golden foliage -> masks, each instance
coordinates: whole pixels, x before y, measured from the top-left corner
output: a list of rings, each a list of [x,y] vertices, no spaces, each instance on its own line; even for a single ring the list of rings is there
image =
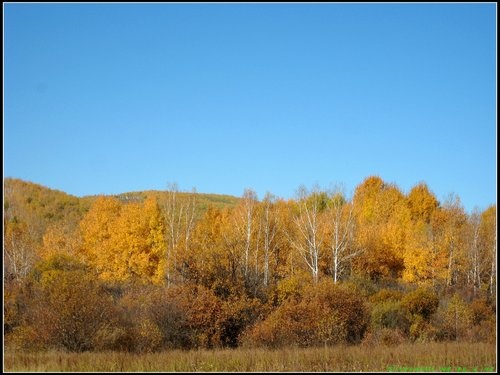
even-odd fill
[[[149,198],[143,203],[131,203],[122,205],[117,199],[103,197],[96,200],[80,225],[83,242],[81,253],[86,262],[94,267],[103,280],[134,281],[145,283],[163,283],[165,269],[165,253],[164,226],[159,207],[154,198]]]

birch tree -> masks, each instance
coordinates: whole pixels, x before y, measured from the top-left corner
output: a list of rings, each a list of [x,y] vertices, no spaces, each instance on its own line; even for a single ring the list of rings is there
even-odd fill
[[[314,283],[317,283],[319,279],[319,262],[322,255],[324,240],[321,230],[321,214],[326,206],[327,198],[326,194],[321,192],[316,187],[310,194],[305,187],[300,187],[298,193],[298,212],[293,219],[296,231],[296,236],[289,236],[292,245],[297,251],[305,262],[312,275]]]
[[[482,282],[487,284],[490,295],[492,297],[496,289],[496,265],[497,243],[497,238],[496,205],[492,205],[485,210],[481,215],[481,219],[479,231],[479,250],[482,261],[484,272],[481,278]]]
[[[344,266],[347,261],[360,254],[361,250],[354,251],[353,246],[353,236],[354,226],[353,205],[347,202],[341,192],[337,190],[331,194],[329,208],[327,212],[328,222],[330,226],[330,246],[332,258],[332,263],[331,267],[333,276],[334,283],[336,283],[341,275]]]
[[[31,232],[31,228],[25,223],[14,220],[4,224],[4,247],[5,263],[4,268],[6,276],[10,277],[18,282],[25,278],[31,269],[36,259],[35,245],[33,240],[33,236]]]
[[[164,210],[166,233],[167,248],[166,255],[166,265],[167,263],[166,276],[167,286],[170,286],[173,280],[173,272],[179,267],[178,262],[178,258],[180,247],[183,247],[184,252],[187,253],[189,249],[189,245],[192,233],[195,223],[196,197],[196,191],[194,188],[189,196],[185,195],[181,198],[177,184],[173,183],[168,186],[166,193],[166,198],[163,206]],[[182,275],[182,263],[180,269]]]
[[[244,190],[241,203],[237,210],[235,226],[236,225],[242,237],[243,253],[243,272],[245,281],[248,282],[249,278],[249,259],[253,237],[255,230],[255,214],[257,203],[257,194],[251,189],[248,188]]]
[[[262,213],[261,224],[263,235],[263,250],[264,254],[263,269],[263,283],[266,288],[269,283],[269,277],[270,259],[275,253],[277,246],[277,235],[279,224],[279,219],[275,212],[274,205],[275,197],[269,193],[267,193],[262,203]]]
[[[481,284],[481,277],[482,267],[480,258],[479,239],[481,219],[480,214],[476,208],[470,216],[468,221],[469,227],[468,256],[468,269],[467,278],[468,284],[472,284],[474,293],[480,288]]]
[[[443,282],[448,286],[456,284],[459,282],[466,282],[466,277],[467,252],[466,247],[467,231],[467,217],[462,206],[459,199],[456,195],[450,194],[442,206],[435,211],[432,218],[432,227],[435,256],[435,280]]]

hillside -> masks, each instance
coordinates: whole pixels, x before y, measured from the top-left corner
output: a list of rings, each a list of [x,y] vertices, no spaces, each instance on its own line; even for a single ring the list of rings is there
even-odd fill
[[[30,231],[36,242],[40,241],[48,226],[58,223],[63,223],[66,228],[70,229],[75,227],[89,208],[92,200],[84,198],[79,198],[58,190],[48,188],[41,185],[19,179],[9,178],[4,178],[4,221],[17,221],[26,223],[31,230]]]
[[[14,220],[24,222],[31,228],[36,242],[40,242],[47,228],[53,224],[63,224],[69,232],[78,224],[93,203],[97,199],[98,195],[91,196],[77,197],[58,190],[49,188],[42,185],[15,178],[4,178],[4,220]],[[197,216],[201,216],[210,205],[220,208],[235,206],[240,198],[227,195],[196,193],[196,202]],[[148,196],[152,194],[158,196],[160,204],[166,200],[167,192],[155,190],[148,191],[125,192],[114,196],[124,203],[129,202],[142,202]],[[180,197],[188,196],[193,193],[178,193]]]

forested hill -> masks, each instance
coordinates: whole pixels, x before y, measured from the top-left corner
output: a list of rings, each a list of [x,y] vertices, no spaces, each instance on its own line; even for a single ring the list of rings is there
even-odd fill
[[[68,233],[72,231],[88,211],[99,195],[77,197],[58,190],[49,188],[42,185],[15,178],[5,178],[3,187],[4,193],[4,222],[13,220],[26,223],[30,230],[35,242],[39,242],[48,227],[52,225],[63,225]],[[239,198],[227,195],[196,193],[196,213],[198,217],[211,206],[219,208],[236,206]],[[165,204],[167,197],[167,191],[150,190],[137,192],[126,192],[116,195],[111,195],[123,203],[134,202],[143,202],[148,196],[153,195],[157,197],[160,204]],[[185,198],[193,194],[180,192],[179,197]]]
[[[369,176],[357,186],[351,199],[341,192],[300,189],[296,199],[285,200],[269,195],[260,200],[252,189],[246,189],[241,198],[181,192],[173,185],[164,191],[129,192],[113,196],[77,197],[18,179],[4,179],[4,290],[6,346],[34,349],[155,351],[176,348],[208,348],[244,345],[266,347],[393,343],[424,341],[462,340],[476,342],[494,342],[496,321],[496,204],[471,214],[466,213],[458,196],[441,203],[425,183],[419,183],[407,193],[377,176]]]

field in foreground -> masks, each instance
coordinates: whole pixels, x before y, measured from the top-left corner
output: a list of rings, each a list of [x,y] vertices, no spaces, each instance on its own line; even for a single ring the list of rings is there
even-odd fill
[[[477,371],[484,372],[496,370],[496,344],[444,343],[427,343],[402,345],[394,347],[381,346],[373,347],[356,346],[346,347],[264,350],[266,349],[207,350],[185,351],[174,350],[159,353],[135,354],[116,352],[90,353],[78,353],[51,352],[35,353],[7,351],[4,354],[4,371],[31,372],[61,371],[78,372],[116,372],[199,371],[203,372],[216,371],[244,371],[248,372],[271,371],[389,371]]]

